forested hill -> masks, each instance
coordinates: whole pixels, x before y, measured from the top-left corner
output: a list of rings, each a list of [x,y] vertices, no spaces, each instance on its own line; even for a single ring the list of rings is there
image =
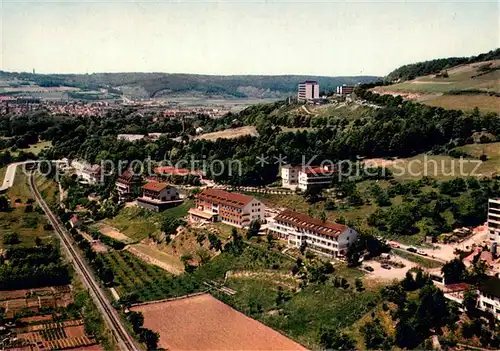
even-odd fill
[[[109,88],[107,87],[118,88],[127,94],[143,97],[153,97],[176,94],[197,94],[228,97],[248,97],[265,98],[284,97],[296,92],[298,83],[307,79],[317,80],[322,91],[332,91],[339,85],[371,82],[378,78],[374,76],[349,76],[341,77],[282,75],[271,76],[267,75],[233,75],[229,76],[211,75],[152,73],[105,73],[83,74],[41,74],[0,72],[0,79],[19,79],[40,84],[72,86],[86,89]]]
[[[411,80],[421,76],[438,73],[441,71],[458,65],[492,60],[496,59],[500,59],[500,48],[498,48],[476,56],[466,57],[454,57],[430,60],[406,65],[400,67],[388,74],[387,79],[388,81],[392,81],[400,79],[403,80]]]

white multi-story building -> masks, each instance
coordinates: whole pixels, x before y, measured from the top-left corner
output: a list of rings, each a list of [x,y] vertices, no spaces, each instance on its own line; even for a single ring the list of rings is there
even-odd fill
[[[306,167],[308,168],[301,169],[298,173],[298,186],[302,191],[306,191],[308,189],[312,187],[324,188],[329,186],[332,182],[333,177],[335,176],[335,172],[331,169],[327,167]]]
[[[217,189],[207,188],[197,195],[196,202],[196,207],[189,209],[190,220],[197,222],[215,222],[219,221],[236,227],[243,228],[248,227],[253,220],[265,221],[265,210],[262,203],[254,197],[242,194],[224,191]]]
[[[356,241],[358,234],[355,230],[347,226],[327,221],[324,222],[306,215],[289,210],[284,210],[269,221],[268,228],[269,232],[278,238],[287,241],[288,245],[299,248],[305,242],[307,249],[332,257],[341,257],[345,255],[349,246]]]
[[[500,279],[493,277],[489,277],[479,284],[477,291],[478,298],[477,301],[477,308],[483,311],[491,313],[497,320],[500,320]]]
[[[298,94],[297,96],[299,101],[304,101],[316,99],[319,99],[319,84],[315,81],[310,80],[306,80],[298,85]]]
[[[490,243],[491,241],[492,252],[497,253],[500,242],[500,199],[489,199],[488,206],[488,216],[487,221]]]
[[[301,167],[294,167],[290,165],[285,165],[281,167],[281,171],[282,187],[285,188],[294,189],[297,187],[298,181],[298,175],[300,168]]]
[[[305,191],[309,188],[313,187],[324,188],[329,186],[332,182],[333,177],[335,176],[335,172],[330,167],[323,167],[295,166],[286,165],[281,168],[282,187],[292,189],[298,188],[303,191]]]

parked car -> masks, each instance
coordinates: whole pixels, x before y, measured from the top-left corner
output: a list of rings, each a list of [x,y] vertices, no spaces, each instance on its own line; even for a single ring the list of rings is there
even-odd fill
[[[426,256],[428,255],[426,252],[419,250],[416,252],[421,255]]]
[[[370,272],[373,272],[374,270],[374,268],[370,266],[364,266],[364,269]]]
[[[381,267],[385,269],[390,270],[391,268],[391,266],[387,264],[382,264]]]
[[[407,250],[408,251],[413,253],[417,253],[417,249],[416,249],[412,247],[408,247]]]

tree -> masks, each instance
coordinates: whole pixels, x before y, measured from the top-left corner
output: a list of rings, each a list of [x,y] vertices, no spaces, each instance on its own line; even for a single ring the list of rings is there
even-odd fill
[[[323,211],[322,211],[319,216],[320,220],[324,223],[326,222],[327,218],[326,213]]]
[[[464,277],[464,273],[466,272],[466,268],[463,262],[460,259],[456,258],[443,265],[441,271],[444,276],[444,280],[445,284],[452,284],[457,283],[462,281]]]
[[[6,245],[14,245],[20,243],[20,237],[18,233],[16,232],[13,232],[9,233],[5,233],[3,237],[3,244]]]
[[[402,281],[401,284],[403,288],[407,291],[412,291],[416,289],[417,288],[416,283],[414,279],[413,274],[409,271],[407,271],[405,277]]]
[[[210,244],[210,248],[211,250],[220,251],[222,248],[222,243],[220,239],[214,234],[213,233],[209,233],[208,235],[208,239]]]
[[[274,244],[274,238],[272,234],[273,233],[268,233],[266,237],[267,239],[267,243],[268,247],[267,245],[268,250],[271,250],[273,248]]]
[[[142,313],[134,311],[130,311],[127,315],[127,319],[131,324],[133,328],[133,330],[137,333],[140,331],[143,325],[144,321],[144,317]]]
[[[475,310],[477,302],[477,296],[476,291],[474,287],[470,287],[464,292],[463,299],[463,304],[464,308],[468,314]]]
[[[0,211],[5,211],[9,209],[9,201],[6,196],[0,196]]]
[[[360,291],[364,290],[363,285],[363,283],[361,279],[360,278],[356,278],[355,283],[356,290]]]
[[[40,246],[42,245],[42,241],[40,237],[37,236],[35,239],[35,244],[36,246]]]
[[[142,329],[140,333],[140,341],[144,343],[146,346],[148,350],[153,350],[157,349],[157,344],[159,340],[159,334],[149,329],[143,328]]]
[[[392,344],[390,339],[388,335],[378,319],[376,319],[371,322],[364,324],[360,329],[364,336],[366,348],[369,349],[391,349]]]
[[[309,186],[304,193],[304,197],[305,197],[307,202],[311,204],[318,202],[320,197],[321,191],[321,190],[319,187],[315,186]]]
[[[356,349],[354,341],[352,338],[343,332],[340,332],[337,328],[329,327],[322,327],[320,330],[320,344],[324,349],[339,350],[354,350]]]
[[[246,234],[246,238],[249,239],[254,236],[257,236],[260,230],[261,225],[259,220],[252,220],[250,224]]]

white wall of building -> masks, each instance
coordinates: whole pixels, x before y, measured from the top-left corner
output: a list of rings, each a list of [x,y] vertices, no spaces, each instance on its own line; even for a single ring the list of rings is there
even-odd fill
[[[480,310],[491,313],[497,320],[500,320],[500,299],[497,297],[491,295],[487,295],[478,290],[477,292],[478,294],[478,302],[477,306]]]

